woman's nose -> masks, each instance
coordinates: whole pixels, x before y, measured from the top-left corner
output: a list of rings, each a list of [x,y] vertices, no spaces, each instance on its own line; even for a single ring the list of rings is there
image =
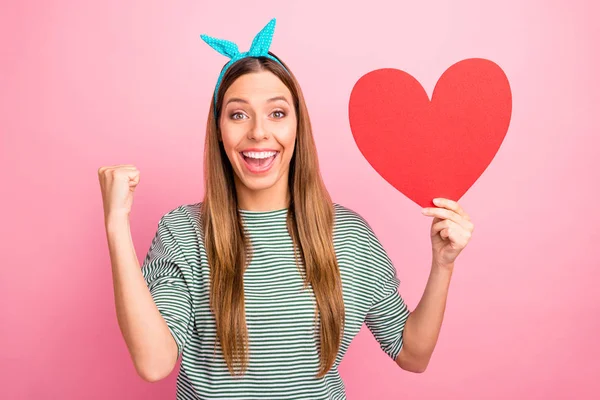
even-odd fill
[[[268,137],[268,132],[266,128],[265,123],[260,118],[256,118],[249,132],[249,138],[257,140],[260,140],[265,138]]]

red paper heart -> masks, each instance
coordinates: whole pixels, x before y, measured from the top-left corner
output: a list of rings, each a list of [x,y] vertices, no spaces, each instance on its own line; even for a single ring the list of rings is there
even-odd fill
[[[355,140],[362,154],[381,176],[398,190],[422,207],[435,206],[432,201],[434,197],[443,197],[458,201],[476,181],[490,164],[505,137],[510,121],[512,106],[511,90],[507,77],[498,65],[486,59],[465,59],[453,65],[445,71],[435,86],[431,102],[421,84],[409,74],[400,70],[389,68],[372,71],[361,77],[355,85],[350,96],[349,109],[350,126]]]

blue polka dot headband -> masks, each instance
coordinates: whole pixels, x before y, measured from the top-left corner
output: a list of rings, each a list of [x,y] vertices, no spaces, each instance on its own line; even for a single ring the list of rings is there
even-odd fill
[[[219,53],[228,57],[231,59],[223,68],[218,78],[214,93],[215,113],[216,114],[217,94],[223,77],[228,68],[234,63],[242,58],[251,57],[266,57],[277,62],[283,66],[279,60],[268,54],[274,32],[276,21],[274,17],[255,37],[250,48],[247,52],[240,53],[236,44],[227,40],[214,38],[203,34],[200,36],[205,42]]]

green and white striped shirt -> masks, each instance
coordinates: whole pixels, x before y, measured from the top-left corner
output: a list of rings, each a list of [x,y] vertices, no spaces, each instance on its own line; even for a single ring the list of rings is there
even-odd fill
[[[158,223],[158,228],[142,266],[142,271],[152,296],[174,337],[182,360],[177,382],[177,399],[346,399],[345,388],[337,369],[352,340],[365,322],[385,353],[394,360],[400,352],[404,327],[409,311],[398,291],[399,281],[391,261],[367,222],[355,212],[335,203],[334,246],[341,274],[346,318],[343,340],[335,364],[324,378],[316,379],[319,363],[319,339],[315,329],[315,302],[311,287],[305,289],[302,277],[295,262],[293,244],[286,225],[287,209],[271,211],[240,211],[253,248],[252,260],[244,275],[245,307],[249,338],[249,363],[246,375],[234,377],[230,375],[217,342],[214,318],[209,309],[209,267],[203,241],[200,217],[200,203],[179,206],[163,215]]]

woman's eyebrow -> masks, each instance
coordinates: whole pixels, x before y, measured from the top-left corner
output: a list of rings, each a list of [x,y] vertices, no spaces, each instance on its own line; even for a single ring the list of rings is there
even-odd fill
[[[232,97],[226,102],[225,106],[233,102],[238,102],[246,104],[250,104],[249,103],[246,99],[236,97]],[[267,104],[275,101],[282,100],[289,104],[288,100],[283,96],[276,96],[267,100]]]
[[[282,100],[289,104],[287,100],[284,96],[275,96],[277,97],[273,97],[267,100],[267,103],[273,102],[275,101]]]

